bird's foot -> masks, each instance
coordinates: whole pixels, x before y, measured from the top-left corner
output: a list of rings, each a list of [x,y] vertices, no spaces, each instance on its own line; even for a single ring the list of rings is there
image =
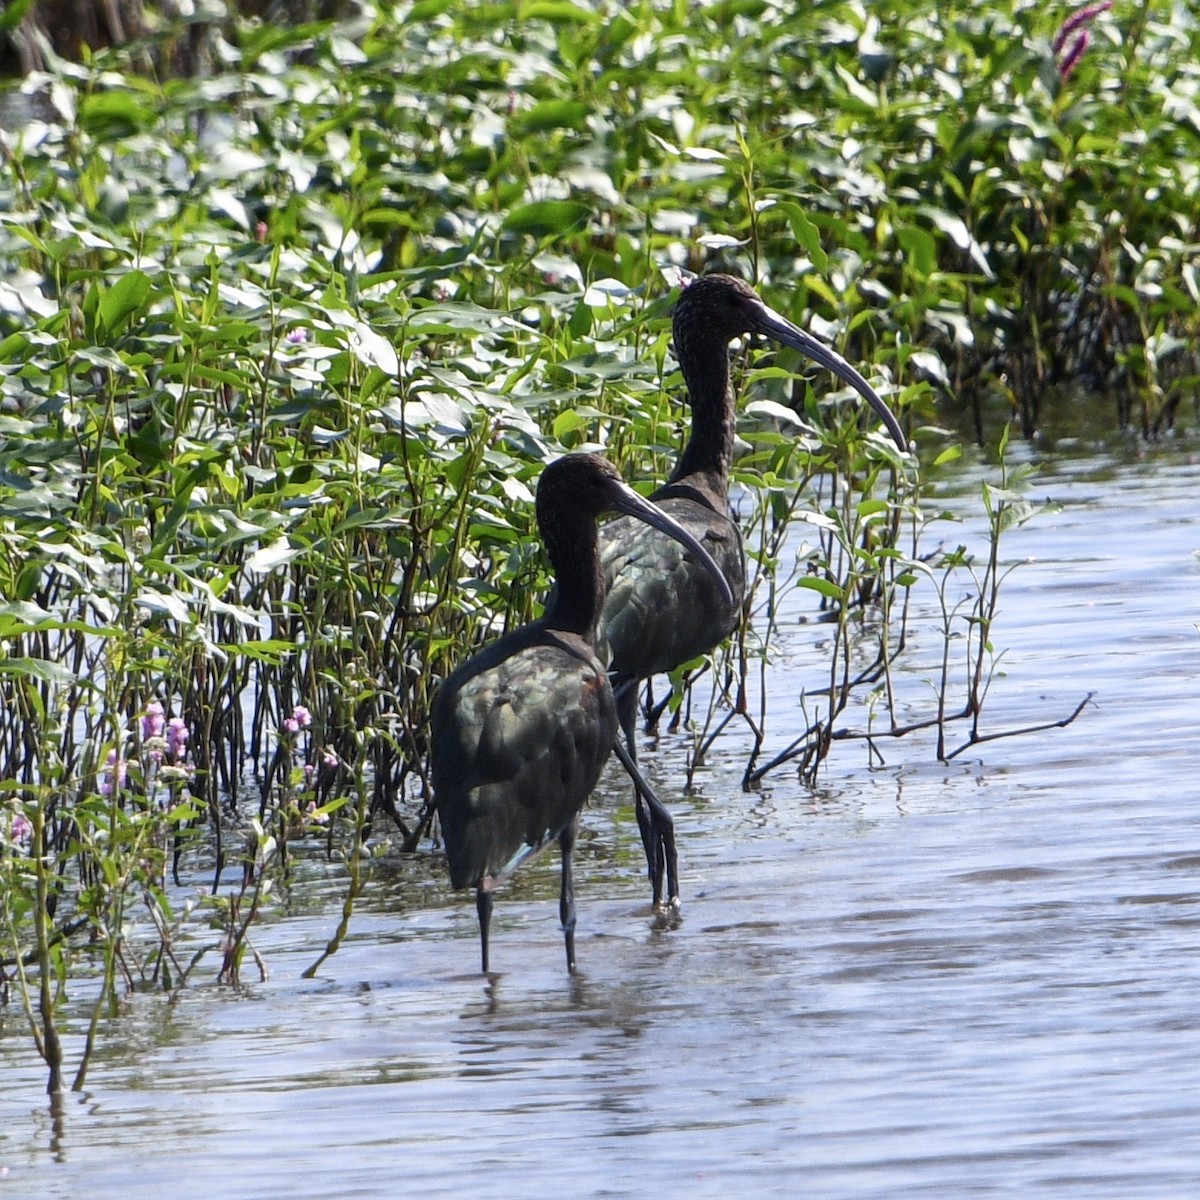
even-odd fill
[[[652,912],[652,928],[657,931],[672,930],[679,928],[682,924],[682,915],[678,903],[674,904],[667,903],[655,906]]]

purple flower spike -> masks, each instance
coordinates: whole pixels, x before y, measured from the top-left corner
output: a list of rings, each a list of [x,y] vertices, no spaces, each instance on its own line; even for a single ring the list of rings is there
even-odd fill
[[[185,756],[187,743],[189,735],[186,725],[182,718],[174,717],[167,724],[167,742],[169,754],[172,761],[178,761]]]
[[[142,721],[142,735],[143,741],[162,736],[165,724],[163,707],[160,702],[154,701],[148,705]]]
[[[1091,41],[1091,35],[1089,31],[1085,30],[1078,35],[1059,65],[1059,73],[1061,81],[1066,81],[1073,72],[1081,60]]]
[[[1070,40],[1069,50],[1060,59],[1058,67],[1060,80],[1066,81],[1081,61],[1091,41],[1091,33],[1087,27],[1098,16],[1112,7],[1112,0],[1100,0],[1100,2],[1087,5],[1073,13],[1064,21],[1052,40],[1052,49],[1057,59]]]
[[[1112,8],[1112,0],[1100,0],[1100,2],[1087,5],[1073,13],[1065,20],[1052,41],[1052,49],[1056,56],[1062,49],[1070,35],[1081,27],[1090,24],[1098,15]],[[1074,45],[1071,52],[1074,53]]]

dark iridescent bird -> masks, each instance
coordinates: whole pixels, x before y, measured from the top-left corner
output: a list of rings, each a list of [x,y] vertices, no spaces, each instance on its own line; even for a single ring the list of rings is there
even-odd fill
[[[651,526],[686,546],[701,572],[707,567],[722,605],[734,603],[717,567],[695,537],[668,515],[626,486],[610,463],[595,455],[571,454],[546,467],[538,484],[536,507],[538,525],[557,583],[543,617],[494,641],[450,674],[437,693],[431,716],[431,771],[452,886],[476,888],[484,972],[489,968],[488,935],[494,888],[522,863],[557,839],[562,853],[561,917],[569,969],[574,969],[575,915],[571,860],[580,814],[612,750],[619,724],[608,673],[594,652],[594,632],[604,592],[596,524],[599,515],[614,511]]]
[[[665,873],[669,901],[679,901],[672,818],[637,773],[634,734],[639,682],[710,652],[736,628],[744,598],[745,568],[741,535],[729,512],[728,475],[735,435],[735,399],[730,382],[729,345],[737,337],[756,333],[797,351],[833,372],[868,401],[902,451],[908,445],[898,421],[864,377],[841,356],[766,305],[748,284],[727,275],[709,274],[685,285],[673,313],[673,341],[692,410],[691,434],[671,478],[649,497],[695,536],[718,563],[729,590],[729,598],[679,545],[634,522],[618,518],[601,529],[601,552],[607,590],[599,626],[600,651],[609,664],[627,749],[621,756],[634,778],[637,816],[645,846],[655,905],[660,904]]]

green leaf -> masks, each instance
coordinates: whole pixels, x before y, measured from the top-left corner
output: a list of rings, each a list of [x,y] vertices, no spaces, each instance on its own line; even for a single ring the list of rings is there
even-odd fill
[[[595,25],[602,19],[600,12],[577,5],[566,0],[528,0],[519,7],[519,21],[526,21],[540,19],[553,23],[565,23]]]
[[[916,226],[902,226],[896,230],[896,237],[905,253],[909,270],[920,279],[927,279],[934,273],[936,266],[936,244],[932,235],[927,231]]]
[[[564,100],[541,101],[528,110],[519,114],[516,123],[522,133],[538,132],[558,128],[567,128],[581,132],[586,126],[586,120],[590,110],[588,105],[580,101]]]
[[[53,684],[71,683],[76,681],[76,676],[65,666],[42,659],[30,658],[9,658],[0,660],[0,678],[9,677],[22,677]]]
[[[16,27],[30,7],[33,0],[10,0],[0,14],[0,33],[8,33]]]
[[[98,309],[102,327],[111,334],[123,320],[143,307],[151,291],[151,279],[146,273],[137,268],[128,272],[100,296]]]
[[[280,639],[265,639],[258,641],[251,641],[239,643],[219,643],[219,649],[232,656],[236,655],[258,661],[280,664],[291,654],[296,653],[297,647],[295,643]]]
[[[841,601],[845,599],[845,593],[843,588],[832,581],[817,575],[805,575],[799,579],[798,586],[816,591],[826,597],[834,600]]]
[[[591,212],[591,207],[578,201],[560,200],[544,200],[521,205],[511,211],[503,222],[503,228],[509,232],[524,233],[539,237],[565,233],[583,226]]]
[[[574,409],[566,409],[555,417],[552,423],[552,431],[556,440],[564,444],[568,435],[573,434],[586,427],[587,421]]]
[[[857,507],[858,516],[866,518],[882,512],[886,512],[889,508],[889,504],[887,500],[880,498],[870,498],[860,501]]]
[[[157,118],[156,113],[128,92],[111,91],[94,93],[84,98],[79,107],[79,124],[85,131],[98,136],[108,135],[114,137],[124,136],[147,128],[154,124]]]
[[[571,336],[578,339],[587,337],[591,332],[593,325],[593,308],[589,305],[580,301],[575,307],[568,325]],[[0,347],[0,361],[3,361],[2,354],[2,347]]]
[[[793,235],[802,246],[816,269],[823,274],[828,271],[828,257],[821,243],[820,231],[800,205],[790,201],[781,201],[779,205],[780,210],[786,214]]]

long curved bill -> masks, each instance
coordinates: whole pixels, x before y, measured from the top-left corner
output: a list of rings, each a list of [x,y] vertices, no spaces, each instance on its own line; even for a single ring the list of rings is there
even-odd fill
[[[896,445],[902,450],[907,450],[907,440],[898,420],[882,399],[863,376],[838,353],[794,324],[776,311],[760,301],[761,308],[756,314],[756,331],[779,343],[790,347],[828,369],[853,388],[868,402],[883,422]]]
[[[613,510],[642,521],[682,544],[711,575],[721,591],[724,604],[731,607],[734,603],[734,597],[728,581],[717,564],[699,541],[687,529],[659,507],[644,498],[623,482],[615,479],[610,481],[609,499]]]

